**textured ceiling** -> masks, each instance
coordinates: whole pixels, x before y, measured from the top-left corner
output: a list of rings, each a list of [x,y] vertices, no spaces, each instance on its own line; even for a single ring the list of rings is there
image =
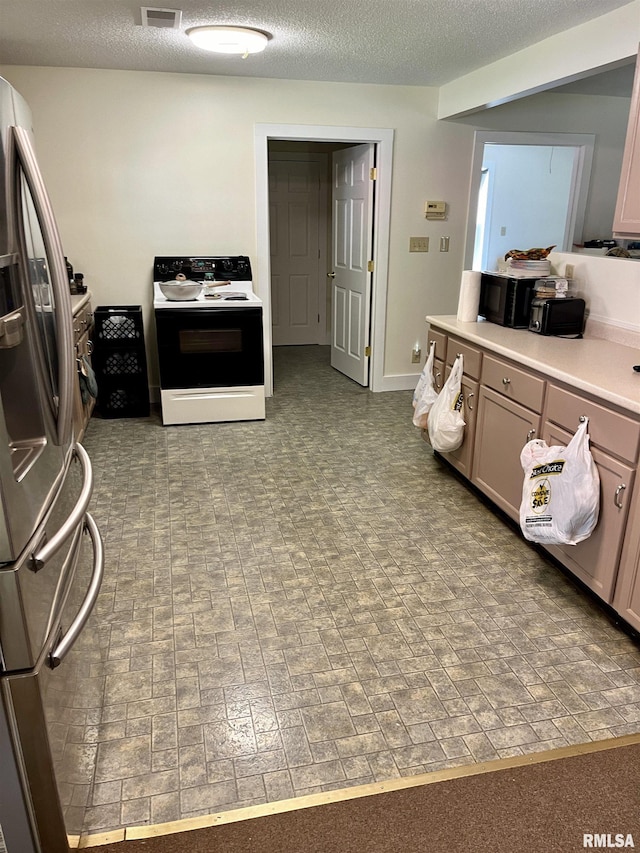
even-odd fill
[[[630,0],[357,0],[230,0],[218,3],[196,0],[160,1],[156,6],[182,10],[181,30],[142,27],[140,5],[134,0],[0,0],[0,61],[6,64],[158,71],[328,81],[438,86],[552,35],[598,17],[627,4]],[[272,39],[264,53],[248,57],[220,57],[194,47],[183,31],[188,27],[207,24],[242,24],[268,31]]]

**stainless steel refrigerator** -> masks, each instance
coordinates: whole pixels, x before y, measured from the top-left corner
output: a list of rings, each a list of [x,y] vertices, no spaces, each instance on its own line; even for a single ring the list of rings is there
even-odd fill
[[[69,283],[56,223],[35,156],[29,109],[22,97],[0,77],[0,852],[5,853],[57,853],[68,850],[68,836],[79,835],[91,794],[97,746],[95,742],[103,686],[100,629],[94,610],[103,575],[103,545],[97,526],[87,511],[93,488],[92,466],[85,450],[73,440],[72,409],[76,368]]]

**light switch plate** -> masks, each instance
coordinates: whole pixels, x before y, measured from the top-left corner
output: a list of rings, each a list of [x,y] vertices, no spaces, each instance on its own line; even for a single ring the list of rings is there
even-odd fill
[[[410,241],[409,252],[429,252],[429,237],[410,237]]]

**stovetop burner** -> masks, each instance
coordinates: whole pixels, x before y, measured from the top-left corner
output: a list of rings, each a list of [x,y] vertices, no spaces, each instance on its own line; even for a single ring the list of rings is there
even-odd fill
[[[263,303],[253,291],[252,275],[250,259],[246,256],[155,256],[153,270],[154,309],[205,308],[216,309],[247,308],[259,306]],[[204,285],[199,296],[190,300],[168,300],[160,290],[160,283],[174,280],[179,275]]]
[[[221,281],[252,281],[252,273],[250,259],[246,256],[156,256],[154,260],[153,281],[171,281],[179,274],[183,274],[189,279],[208,282]]]

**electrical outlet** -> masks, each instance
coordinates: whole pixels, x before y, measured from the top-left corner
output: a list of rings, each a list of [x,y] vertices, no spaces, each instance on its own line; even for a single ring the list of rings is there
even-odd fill
[[[429,252],[429,237],[410,237],[410,241],[409,252]]]
[[[565,269],[565,277],[569,279],[573,279],[574,277],[574,265],[572,264],[566,264]]]
[[[412,363],[420,363],[421,352],[421,348],[415,348],[412,350],[412,354],[411,359]]]
[[[448,252],[449,250],[449,245],[450,239],[448,236],[444,236],[440,238],[440,252]]]
[[[506,226],[502,226],[500,229],[500,236],[506,236],[506,232],[507,232]]]

